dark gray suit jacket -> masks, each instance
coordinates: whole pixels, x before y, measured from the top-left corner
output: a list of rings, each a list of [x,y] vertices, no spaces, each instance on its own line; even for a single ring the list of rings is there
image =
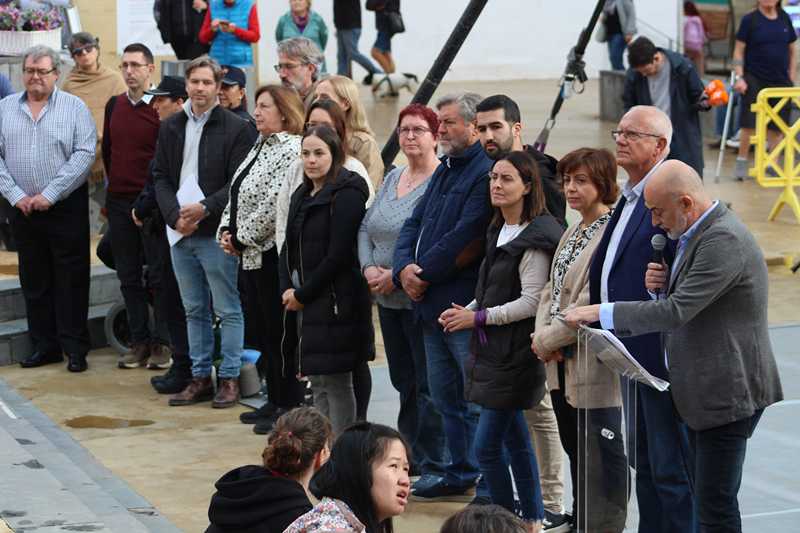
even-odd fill
[[[768,280],[765,260],[753,236],[737,217],[720,202],[703,221],[694,235],[688,242],[678,264],[666,299],[646,302],[617,302],[614,307],[615,333],[620,336],[639,335],[655,331],[662,331],[668,358],[672,396],[679,414],[690,428],[699,431],[727,424],[753,415],[755,411],[784,399],[768,333],[767,314]]]

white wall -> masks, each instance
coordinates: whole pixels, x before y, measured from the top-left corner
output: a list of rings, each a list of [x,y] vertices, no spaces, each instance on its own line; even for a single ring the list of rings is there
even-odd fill
[[[530,79],[559,78],[564,68],[566,55],[576,42],[580,31],[587,24],[596,0],[490,0],[458,55],[445,79],[455,80]],[[425,76],[467,4],[467,0],[402,0],[402,11],[407,31],[393,38],[393,51],[399,70]],[[637,18],[650,26],[639,24],[639,33],[652,38],[657,45],[666,45],[666,36],[677,37],[679,2],[675,0],[636,0]],[[259,79],[264,82],[278,79],[272,68],[276,60],[274,30],[278,18],[288,10],[288,0],[258,0],[262,37],[259,43]],[[336,71],[336,43],[332,12],[333,0],[314,0],[313,7],[327,22],[330,34],[326,50],[328,69]],[[592,39],[585,57],[589,76],[595,76],[598,70],[609,67],[605,45]],[[374,13],[362,10],[363,30],[359,49],[368,56],[375,38]],[[364,72],[356,64],[353,75],[358,79]]]

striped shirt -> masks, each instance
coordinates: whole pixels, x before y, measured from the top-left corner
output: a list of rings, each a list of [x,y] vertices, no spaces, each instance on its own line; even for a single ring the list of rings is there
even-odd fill
[[[90,111],[80,98],[55,88],[46,104],[35,121],[28,105],[26,92],[13,94],[0,101],[0,193],[13,205],[25,197],[41,194],[52,204],[66,197],[84,183],[95,158],[96,128]]]

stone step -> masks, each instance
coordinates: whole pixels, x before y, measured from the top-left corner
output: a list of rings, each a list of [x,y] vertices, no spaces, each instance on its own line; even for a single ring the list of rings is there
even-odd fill
[[[0,480],[0,516],[14,532],[82,531],[142,533],[152,531],[171,533],[180,531],[170,523],[149,503],[95,460],[91,454],[31,404],[13,391],[0,379]]]

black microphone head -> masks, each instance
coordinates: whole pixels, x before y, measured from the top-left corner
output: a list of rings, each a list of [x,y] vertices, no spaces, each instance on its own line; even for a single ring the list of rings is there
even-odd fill
[[[654,251],[662,251],[665,247],[667,243],[667,238],[662,234],[654,234],[651,239],[651,245]]]

